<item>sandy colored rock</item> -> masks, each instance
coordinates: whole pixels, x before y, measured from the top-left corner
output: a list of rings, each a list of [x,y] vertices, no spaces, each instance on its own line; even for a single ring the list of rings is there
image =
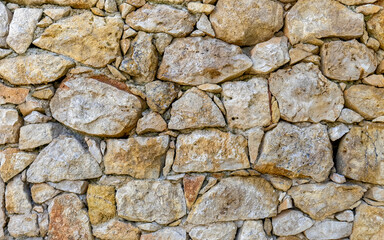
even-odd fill
[[[311,53],[299,48],[293,48],[289,50],[290,65],[293,65],[312,55]]]
[[[337,0],[340,2],[347,5],[359,5],[363,4],[374,3],[378,1],[376,0]]]
[[[197,130],[189,134],[182,134],[178,136],[176,144],[176,155],[173,167],[174,172],[216,172],[228,170],[246,169],[250,166],[247,154],[247,141],[243,136],[225,132],[215,129],[211,129],[209,130]]]
[[[187,220],[187,222],[194,224],[207,224],[217,222],[226,221],[247,220],[260,219],[275,216],[277,212],[278,194],[266,180],[256,177],[231,177],[223,179],[206,193],[198,199],[189,214]]]
[[[284,32],[290,41],[292,45],[301,42],[306,42],[327,37],[337,37],[347,39],[357,38],[363,35],[364,27],[364,15],[356,13],[337,1],[331,0],[320,0],[316,1],[308,0],[299,0],[288,12],[285,19],[285,25]]]
[[[360,122],[365,119],[359,114],[352,110],[347,108],[343,108],[339,117],[337,120],[338,121],[344,123],[353,123]]]
[[[206,93],[194,87],[183,94],[183,96],[172,104],[171,115],[170,121],[168,123],[168,128],[176,130],[189,129],[201,128],[208,127],[224,127],[226,124],[223,115],[218,107]]]
[[[137,125],[136,132],[139,134],[143,134],[151,132],[162,132],[166,130],[167,128],[167,124],[160,114],[159,114],[155,112],[151,112],[149,113],[138,120]]]
[[[227,222],[225,223],[213,223],[208,225],[202,226],[197,226],[193,228],[189,232],[189,236],[194,240],[231,240],[235,239],[237,228],[234,222]]]
[[[2,3],[0,5],[0,23],[1,21],[0,28],[0,47],[5,48],[3,47],[7,47],[6,39],[8,35],[9,29],[9,25],[12,19],[12,14],[10,10]]]
[[[268,240],[268,239],[263,227],[263,222],[260,220],[256,221],[245,221],[243,225],[239,230],[237,236],[237,240],[255,240],[253,239],[262,240]]]
[[[5,85],[0,83],[0,105],[3,104],[11,103],[12,104],[20,104],[24,102],[29,92],[29,89],[25,88],[17,88],[9,87]],[[1,65],[0,66],[1,69]]]
[[[183,191],[180,184],[164,180],[132,180],[117,190],[116,197],[118,216],[130,221],[141,221],[150,222],[154,221],[160,224],[168,224],[182,217],[186,214],[186,206]]]
[[[364,197],[366,197],[373,200],[377,201],[381,201],[384,202],[384,188],[380,186],[374,186],[368,190],[365,194]]]
[[[50,108],[52,112],[52,116],[58,121],[71,128],[87,134],[101,136],[121,136],[125,134],[134,127],[141,114],[142,106],[141,100],[136,96],[130,93],[124,84],[116,82],[110,79],[104,78],[98,80],[94,78],[86,78],[80,77],[78,78],[72,78],[64,82],[56,92],[50,103]],[[110,94],[105,94],[106,91]]]
[[[283,6],[274,1],[262,0],[253,0],[249,1],[245,0],[236,1],[228,0],[218,0],[215,9],[210,16],[210,20],[215,31],[217,38],[221,39],[229,43],[243,46],[244,45],[253,45],[257,43],[265,41],[273,37],[274,33],[281,29],[283,25]]]
[[[259,77],[255,77],[247,81],[243,81],[227,82],[222,85],[223,90],[222,95],[223,103],[226,110],[226,116],[229,127],[245,130],[250,128],[257,127],[268,126],[271,122],[270,103],[268,89],[268,83],[266,79]]]
[[[305,236],[310,240],[319,240],[340,239],[345,238],[350,236],[352,232],[352,223],[342,222],[337,221],[333,220],[325,220],[320,222],[316,222],[311,228],[305,231]]]
[[[384,222],[380,220],[384,218],[384,207],[376,207],[365,204],[367,203],[362,203],[356,210],[356,218],[353,225],[353,229],[352,233],[350,237],[351,240],[372,240],[376,239],[378,240],[384,238]]]
[[[5,230],[4,228],[7,222],[7,217],[5,211],[5,200],[4,202],[5,194],[5,184],[0,177],[0,238],[3,238],[5,235]]]
[[[45,115],[37,111],[31,111],[33,112],[23,118],[25,123],[34,124],[41,123],[45,123],[51,120],[52,120],[52,118]]]
[[[37,219],[37,214],[26,214],[22,215],[12,215],[9,220],[8,227],[9,234],[13,237],[18,238],[29,237],[29,240],[30,238],[39,236],[39,231]]]
[[[311,227],[314,223],[314,221],[310,218],[304,215],[301,211],[293,210],[288,210],[281,213],[272,219],[273,231],[275,235],[280,236],[286,236],[295,235],[304,231]]]
[[[179,87],[175,84],[170,82],[165,82],[159,81],[158,80],[146,84],[145,86],[146,98],[148,106],[154,111],[160,113],[160,114],[164,113],[166,109],[170,106],[173,101],[177,96],[179,91]]]
[[[201,16],[199,20],[196,25],[196,28],[201,31],[205,33],[207,35],[213,37],[215,37],[215,33],[210,22],[208,18],[205,14],[201,14]]]
[[[317,184],[306,184],[292,187],[287,193],[293,198],[295,206],[310,216],[313,220],[322,220],[335,213],[348,209],[353,205],[363,196],[364,192],[363,188],[357,185],[345,184],[338,184],[331,182],[327,183]]]
[[[204,181],[205,177],[204,175],[186,175],[183,179],[184,194],[186,201],[187,208],[190,209],[195,201],[197,197],[201,187]]]
[[[340,221],[349,222],[353,222],[354,220],[354,212],[351,210],[346,210],[344,211],[339,213],[335,215],[335,218]]]
[[[12,84],[16,85],[39,84],[51,82],[55,81],[65,75],[69,69],[75,65],[73,61],[67,58],[48,53],[40,53],[32,55],[20,56],[0,60],[0,75],[6,80]]]
[[[80,62],[93,67],[104,67],[115,59],[118,55],[120,51],[119,41],[122,34],[123,22],[119,17],[99,17],[95,16],[90,12],[85,12],[81,14],[62,19],[46,28],[41,36],[32,43],[37,46],[37,47],[68,56]]]
[[[378,75],[372,74],[374,75],[371,75],[363,79],[362,82],[366,84],[378,87],[384,87],[384,76],[382,74]]]
[[[382,9],[383,9],[383,7],[372,4],[367,4],[365,5],[364,5],[356,7],[356,12],[361,13],[365,15],[370,15],[374,14],[378,12]]]
[[[202,13],[208,15],[214,10],[215,6],[210,4],[206,4],[198,2],[189,2],[187,5],[187,9],[192,13],[196,14],[198,13]]]
[[[19,147],[22,150],[29,149],[33,149],[43,145],[49,144],[53,139],[57,137],[62,129],[61,125],[56,123],[43,123],[41,124],[32,124],[24,126],[20,128]]]
[[[318,122],[324,120],[333,122],[338,118],[343,107],[344,101],[342,93],[337,84],[324,77],[317,66],[311,63],[300,63],[295,65],[289,70],[283,69],[271,74],[269,81],[270,92],[275,96],[278,102],[281,116],[282,119],[293,122],[299,122],[303,121]]]
[[[165,50],[162,62],[158,70],[157,77],[160,79],[174,82],[183,85],[192,85],[196,86],[206,83],[218,83],[235,78],[243,74],[246,70],[252,66],[252,61],[246,55],[242,53],[241,49],[237,46],[226,43],[220,40],[207,37],[190,37],[175,39]]]
[[[55,4],[65,6],[70,6],[74,8],[89,8],[95,5],[97,1],[98,0],[7,0],[5,1],[24,5],[34,5],[51,4]]]
[[[32,208],[31,200],[29,194],[28,192],[27,194],[27,187],[26,183],[23,182],[20,175],[14,177],[7,185],[5,193],[5,204],[8,214],[25,214],[30,213],[30,212]]]
[[[48,184],[59,190],[63,191],[68,192],[79,194],[84,194],[86,191],[88,186],[88,182],[86,181],[77,181],[66,180],[55,183],[53,182],[48,182]]]
[[[156,137],[133,137],[126,139],[107,139],[107,151],[104,157],[105,173],[108,174],[115,174],[122,175],[127,174],[136,178],[158,178],[160,175],[161,166],[167,150],[169,142],[169,136],[160,136]]]
[[[155,33],[163,32],[171,35],[174,37],[184,37],[193,31],[195,25],[197,21],[196,17],[184,10],[174,8],[174,7],[166,5],[158,5],[146,4],[141,8],[127,15],[126,21],[129,26],[138,31],[152,32]]]
[[[7,148],[4,150],[0,151],[0,174],[5,183],[22,171],[32,163],[35,159],[37,155],[36,153],[31,153],[20,151],[19,149],[15,148]]]
[[[18,141],[19,135],[19,130],[22,124],[22,119],[19,115],[18,111],[14,109],[4,108],[0,108],[0,145],[8,143],[15,143]]]
[[[187,235],[185,230],[183,228],[179,227],[166,227],[153,233],[143,234],[140,239],[141,240],[185,240],[187,239]]]
[[[100,239],[105,240],[115,240],[120,239],[135,240],[139,240],[140,236],[140,230],[136,227],[130,224],[116,219],[113,219],[105,223],[96,226],[92,226],[92,232],[94,236]]]
[[[91,224],[95,225],[98,224],[103,223],[111,219],[116,215],[115,198],[115,190],[114,186],[109,186],[90,184],[87,191],[87,199],[88,211]]]
[[[60,193],[61,192],[55,189],[51,186],[45,183],[41,183],[39,184],[33,184],[31,188],[31,194],[32,198],[35,203],[41,204],[51,199]]]
[[[159,54],[162,55],[164,52],[166,47],[172,42],[173,38],[172,36],[166,33],[157,33],[155,34],[154,35],[154,43]]]
[[[380,42],[380,46],[383,50],[384,48],[384,32],[383,34],[384,29],[383,24],[384,24],[384,20],[383,15],[384,17],[384,11],[380,11],[372,16],[367,22],[367,29],[370,35]]]
[[[27,176],[28,182],[39,183],[47,181],[58,182],[64,180],[75,180],[90,179],[100,177],[102,174],[100,167],[94,158],[90,154],[89,152],[85,150],[78,140],[73,137],[62,135],[54,140],[40,152],[36,159],[30,166],[27,172]]]

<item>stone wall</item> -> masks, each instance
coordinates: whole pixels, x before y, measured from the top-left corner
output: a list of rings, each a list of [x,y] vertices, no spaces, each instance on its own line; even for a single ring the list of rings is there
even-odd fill
[[[323,239],[384,240],[384,75],[384,0],[378,0],[117,0],[0,0],[0,239],[102,240],[319,240]]]

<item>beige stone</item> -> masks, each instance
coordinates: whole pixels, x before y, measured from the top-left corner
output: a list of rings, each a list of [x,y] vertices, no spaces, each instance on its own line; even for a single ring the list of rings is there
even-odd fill
[[[361,6],[357,7],[356,8],[356,12],[361,13],[365,15],[371,15],[376,13],[380,11],[383,7],[372,4],[368,4],[364,5]]]
[[[36,153],[31,153],[20,151],[19,149],[15,148],[7,148],[4,150],[0,151],[0,174],[5,183],[22,171],[32,163],[35,159],[37,155]]]
[[[352,223],[342,222],[337,221],[333,220],[323,220],[325,221],[320,221],[315,223],[311,228],[305,231],[305,236],[310,240],[332,239],[340,239],[351,236],[352,230]]]
[[[216,84],[212,84],[206,83],[208,84],[204,84],[197,86],[197,88],[203,91],[213,93],[221,93],[222,91],[222,87]]]
[[[154,35],[154,43],[159,54],[162,55],[164,52],[166,47],[172,42],[173,38],[170,34],[164,33],[157,33],[155,34]]]
[[[187,239],[187,235],[185,230],[183,228],[179,227],[166,227],[153,233],[143,234],[140,239],[141,240],[155,240],[153,239],[160,240],[185,240]]]
[[[260,220],[256,221],[245,221],[243,225],[239,230],[237,236],[237,240],[255,240],[253,239],[262,240],[268,240],[268,239],[263,227],[263,222]]]
[[[33,5],[52,4],[56,4],[64,6],[70,6],[74,8],[89,8],[95,5],[97,1],[98,0],[6,0],[6,1],[23,5]]]
[[[52,98],[50,97],[53,97],[55,90],[56,89],[52,86],[50,85],[46,85],[41,87],[36,88],[32,94],[32,98],[33,97],[40,99],[48,100]]]
[[[4,108],[0,108],[0,145],[2,144],[11,143],[15,143],[18,141],[19,137],[19,131],[22,124],[22,119],[19,115],[18,111],[14,109]]]
[[[60,8],[49,8],[44,10],[44,14],[45,14],[55,21],[59,20],[60,19],[69,15],[71,11],[71,8],[69,7],[64,7]]]
[[[187,5],[187,9],[192,13],[196,14],[198,13],[202,13],[208,15],[214,10],[215,6],[210,4],[206,4],[198,2],[189,2]]]
[[[339,213],[335,215],[335,218],[340,221],[349,222],[353,222],[354,220],[354,214],[352,210],[346,210],[344,211]]]
[[[374,86],[379,87],[384,87],[384,76],[382,74],[378,75],[372,74],[374,75],[371,75],[367,77],[365,77],[362,81],[363,83]]]
[[[367,29],[370,35],[380,42],[380,46],[383,50],[384,46],[384,37],[383,30],[384,30],[383,26],[384,20],[383,15],[384,17],[384,11],[380,11],[372,16],[367,22]]]
[[[250,161],[253,165],[256,161],[259,153],[259,148],[264,135],[264,131],[260,128],[253,128],[248,131],[248,148]]]
[[[237,228],[234,222],[226,222],[224,223],[213,223],[208,225],[202,226],[197,226],[193,228],[189,231],[189,235],[192,239],[193,240],[205,240],[209,239],[213,240],[216,239],[227,240],[231,240],[235,239]]]
[[[373,186],[365,193],[364,197],[366,197],[373,200],[378,201],[384,202],[384,188],[380,186]]]
[[[24,102],[29,92],[29,89],[27,88],[16,88],[8,87],[5,85],[1,83],[0,84],[0,105],[3,104],[11,103],[12,104],[20,104]],[[1,71],[0,69],[0,73],[1,75]],[[1,65],[0,66],[1,69]]]
[[[343,108],[339,117],[337,120],[338,121],[344,123],[348,123],[348,124],[352,123],[361,122],[364,118],[359,114],[350,109],[347,108]]]
[[[48,101],[44,101],[39,99],[32,98],[34,97],[27,96],[26,101],[18,106],[19,111],[20,111],[23,116],[29,115],[30,113],[34,111],[38,111],[42,113],[45,113],[45,111],[48,107]]]
[[[304,231],[311,227],[314,223],[314,221],[310,218],[304,215],[301,211],[293,210],[287,210],[272,218],[273,232],[275,235],[280,236],[286,236],[295,235]]]
[[[91,224],[95,225],[98,224],[103,223],[111,219],[116,215],[115,198],[115,190],[114,186],[105,186],[101,185],[89,184],[87,192],[87,201],[89,217]]]
[[[290,65],[293,65],[301,61],[307,57],[312,55],[311,53],[299,48],[293,48],[289,50]]]
[[[204,175],[186,175],[183,179],[184,194],[186,201],[186,205],[189,211],[189,208],[190,210],[197,197],[201,187],[204,181],[205,177]]]
[[[201,18],[200,16],[198,23],[197,21],[196,27],[197,29],[203,32],[207,35],[213,37],[215,37],[215,33],[210,22],[208,18],[205,14],[201,14]]]
[[[35,203],[41,204],[51,199],[60,193],[61,192],[55,189],[51,186],[45,183],[41,183],[39,184],[33,184],[31,188],[31,194],[32,198]]]
[[[10,10],[2,3],[0,5],[0,23],[1,21],[0,28],[0,47],[5,48],[3,47],[7,47],[6,39],[8,35],[9,29],[9,25],[12,19],[12,14]]]
[[[100,239],[105,240],[115,240],[120,239],[135,240],[139,240],[140,236],[140,230],[136,227],[129,223],[124,222],[116,219],[112,219],[112,220],[102,224],[92,226],[92,232],[94,236]]]
[[[178,85],[174,84],[170,82],[165,82],[159,81],[157,80],[146,84],[145,86],[146,98],[148,106],[154,111],[159,113],[161,114],[165,112],[171,104],[173,101],[178,95],[179,89]]]
[[[335,141],[339,139],[345,135],[345,134],[349,132],[349,127],[344,124],[340,124],[333,127],[328,128],[328,133],[331,141]]]
[[[356,218],[353,225],[353,229],[352,234],[350,237],[351,240],[378,240],[384,238],[384,222],[380,219],[384,218],[384,207],[376,207],[372,206],[362,203],[356,210]]]
[[[56,182],[57,183],[52,182],[48,182],[48,184],[59,190],[63,191],[68,192],[79,194],[84,194],[86,191],[88,187],[88,182],[86,181],[80,181],[62,180],[64,181]]]
[[[32,206],[30,197],[28,193],[27,192],[27,187],[26,183],[22,182],[21,175],[18,175],[8,182],[5,193],[5,206],[8,213],[9,214],[27,214],[31,212]]]
[[[159,114],[155,112],[151,112],[149,113],[138,120],[137,125],[136,132],[139,134],[143,134],[153,132],[162,132],[166,130],[167,128],[167,124],[160,114]]]
[[[55,138],[57,137],[62,129],[61,125],[56,123],[43,123],[41,124],[32,124],[24,126],[20,128],[19,147],[21,150],[32,149],[48,144]]]
[[[32,111],[29,115],[25,116],[24,119],[25,123],[34,124],[41,123],[45,123],[51,120],[52,120],[52,118],[45,115],[37,111]]]
[[[332,173],[330,176],[330,180],[331,180],[336,183],[342,184],[346,182],[346,180],[345,176],[342,175],[337,173]]]
[[[337,0],[340,2],[346,5],[359,5],[363,4],[374,3],[378,1],[376,0]]]
[[[39,236],[38,220],[37,215],[38,214],[26,214],[22,215],[12,215],[9,220],[8,227],[9,234],[13,237],[17,238],[21,238],[26,237],[32,239],[32,237],[36,237]]]

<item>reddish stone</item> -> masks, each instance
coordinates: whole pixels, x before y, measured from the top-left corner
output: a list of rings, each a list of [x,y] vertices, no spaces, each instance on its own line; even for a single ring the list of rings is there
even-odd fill
[[[204,181],[205,177],[204,175],[187,175],[183,178],[184,192],[187,208],[190,209],[195,201],[198,195],[200,189]]]

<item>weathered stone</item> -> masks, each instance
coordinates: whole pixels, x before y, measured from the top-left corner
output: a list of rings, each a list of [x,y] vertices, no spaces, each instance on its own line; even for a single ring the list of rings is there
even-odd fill
[[[61,192],[55,189],[51,186],[47,184],[43,183],[40,184],[34,184],[31,188],[31,194],[32,198],[35,203],[41,204],[51,199]]]
[[[80,77],[78,78],[72,78],[64,82],[56,92],[50,103],[50,107],[54,118],[65,125],[74,129],[91,135],[104,136],[120,136],[124,135],[133,128],[139,118],[143,107],[140,99],[129,92],[125,84],[114,82],[113,80],[102,78],[103,79],[85,78]]]
[[[88,214],[83,208],[83,204],[79,198],[74,194],[63,194],[56,197],[52,201],[49,206],[49,220],[50,218],[48,236],[50,240],[78,239],[91,240],[93,239],[89,222]]]
[[[368,190],[365,194],[364,197],[366,197],[373,200],[377,201],[381,201],[384,202],[384,188],[380,186],[374,186]]]
[[[3,47],[7,47],[6,39],[8,35],[9,29],[9,25],[12,19],[12,14],[6,6],[2,3],[0,5],[0,46],[0,47],[5,48]]]
[[[86,181],[75,181],[66,180],[55,183],[51,182],[48,182],[48,184],[59,190],[63,191],[68,192],[79,194],[84,194],[86,191],[88,186],[88,182]]]
[[[275,235],[280,236],[286,236],[295,235],[304,231],[311,227],[314,223],[312,219],[304,215],[301,211],[293,210],[288,210],[281,213],[272,219],[273,231]]]
[[[22,171],[32,163],[35,159],[37,155],[38,154],[23,152],[16,148],[8,148],[0,152],[0,174],[2,179],[6,182],[8,181]]]
[[[259,153],[259,148],[264,135],[264,131],[260,128],[253,128],[248,131],[248,148],[250,160],[250,161],[253,165],[256,161]]]
[[[167,128],[167,124],[160,114],[159,114],[155,112],[151,112],[149,113],[138,120],[137,125],[136,132],[139,134],[143,134],[153,132],[162,132],[166,130]]]
[[[157,33],[155,34],[154,35],[154,43],[156,47],[156,48],[160,55],[162,55],[164,52],[166,47],[172,42],[173,38],[172,36],[166,33]]]
[[[201,14],[201,16],[199,20],[196,25],[196,28],[201,31],[205,33],[207,35],[213,37],[215,37],[215,33],[210,22],[208,18],[205,14]]]
[[[60,19],[69,15],[71,10],[71,8],[69,7],[63,7],[59,8],[49,8],[44,10],[44,14],[48,16],[55,21],[59,20]]]
[[[345,39],[357,38],[363,35],[364,27],[364,15],[356,13],[338,2],[333,0],[320,0],[316,1],[308,0],[299,0],[288,12],[285,19],[285,28],[284,30],[285,34],[289,39],[292,45],[293,45],[299,42],[306,42],[327,37],[337,37]]]
[[[317,66],[311,63],[300,63],[295,65],[289,70],[283,69],[271,74],[269,81],[270,92],[275,96],[279,104],[281,118],[288,121],[297,122],[305,121],[318,122],[324,120],[333,122],[338,118],[343,107],[344,101],[342,93],[337,84],[324,77]]]
[[[41,9],[33,8],[19,8],[14,11],[12,20],[9,26],[9,33],[6,39],[7,44],[17,53],[20,54],[25,53],[28,48],[33,40],[33,35],[37,24],[43,12]]]
[[[95,67],[104,67],[115,59],[118,55],[120,51],[119,41],[122,34],[123,22],[119,17],[99,17],[95,16],[90,12],[85,12],[81,14],[62,19],[46,28],[41,36],[37,39],[33,41],[33,44],[39,47],[50,51],[68,56],[82,63]]]
[[[300,127],[284,122],[280,122],[277,127],[265,134],[258,159],[254,167],[258,172],[281,175],[292,178],[302,177],[310,177],[318,182],[322,182],[328,178],[330,171],[333,166],[332,145],[328,138],[327,127],[321,124],[316,124],[305,127]]]
[[[253,64],[252,68],[250,70],[251,73],[260,74],[266,74],[272,72],[285,64],[291,60],[288,53],[288,40],[285,36],[283,37],[275,37],[265,42],[260,43],[255,46],[251,51],[251,57]]]
[[[191,208],[197,197],[201,187],[204,181],[205,177],[204,175],[186,175],[183,179],[184,194],[186,201],[186,203],[188,210],[191,209]]]
[[[19,135],[19,130],[22,124],[22,119],[19,115],[17,110],[13,109],[6,109],[0,108],[0,145],[8,143],[15,143],[18,141]]]
[[[347,185],[338,184],[331,182],[327,183],[321,184],[306,184],[292,187],[287,193],[294,199],[295,206],[301,210],[309,215],[312,219],[317,220],[321,220],[333,214],[347,209],[355,203],[363,196],[364,192],[363,188],[357,185]]]
[[[225,223],[215,223],[203,226],[197,226],[193,228],[189,231],[189,235],[192,239],[193,240],[208,240],[206,239],[213,240],[231,240],[235,239],[237,228],[234,222],[227,222]]]
[[[115,190],[114,186],[108,186],[89,184],[87,192],[87,199],[88,211],[91,224],[95,225],[98,224],[103,223],[111,219],[116,215],[115,198]]]
[[[132,42],[129,50],[119,69],[124,72],[125,72],[134,77],[134,80],[139,83],[145,83],[153,81],[155,78],[158,62],[158,55],[155,47],[152,43],[153,35],[143,32],[139,32],[135,38]]]
[[[311,53],[299,48],[293,48],[289,50],[290,65],[293,65],[301,61],[307,57],[312,55]]]
[[[383,35],[384,27],[383,28],[384,19],[383,21],[384,11],[380,11],[372,16],[367,22],[367,29],[370,35],[380,42],[380,46],[383,50],[384,48],[384,33]]]
[[[183,228],[179,227],[167,227],[153,233],[145,234],[142,235],[140,239],[141,240],[185,240],[187,239],[187,235],[185,230]]]
[[[335,215],[335,218],[340,221],[351,222],[355,221],[354,220],[354,214],[352,210],[346,210],[342,212]]]
[[[328,133],[331,140],[331,141],[335,141],[339,139],[347,133],[349,132],[349,127],[343,124],[339,124],[339,125],[332,127],[328,129]]]
[[[378,240],[384,238],[384,223],[382,220],[384,217],[384,207],[376,207],[372,206],[362,203],[356,210],[356,218],[353,225],[353,229],[352,233],[350,237],[351,240],[372,240],[376,239]]]
[[[5,236],[5,226],[7,222],[7,217],[5,211],[5,203],[4,199],[5,195],[5,184],[1,178],[0,179],[0,238],[4,238]]]
[[[55,88],[51,85],[47,85],[43,86],[36,88],[32,94],[32,97],[36,97],[35,98],[48,100],[49,99],[54,96]]]
[[[193,31],[194,26],[197,20],[195,16],[191,14],[184,10],[174,8],[170,6],[166,5],[158,5],[146,4],[141,8],[127,15],[126,21],[129,26],[139,31],[152,32],[156,33],[163,32],[171,35],[174,37],[184,37]]]
[[[65,6],[70,6],[74,8],[89,8],[95,5],[97,1],[98,0],[6,0],[6,1],[23,5],[34,5],[51,4],[55,4]]]
[[[269,97],[268,88],[268,83],[266,79],[259,77],[255,77],[246,82],[245,81],[227,82],[222,85],[223,90],[222,94],[223,98],[223,103],[226,110],[226,117],[230,128],[238,128],[244,130],[255,127],[266,126],[271,123],[271,118]]]
[[[191,129],[209,127],[224,127],[226,124],[223,115],[218,107],[206,93],[194,87],[183,94],[183,96],[172,104],[171,115],[170,122],[169,120],[168,125],[169,129],[179,130],[186,129]]]
[[[376,70],[377,62],[375,52],[364,45],[355,40],[345,42],[343,41],[333,41],[325,44],[321,47],[322,69],[322,73],[329,78],[334,79],[341,81],[348,81],[359,80],[359,79],[367,76],[372,73]]]
[[[15,177],[7,184],[5,195],[5,197],[6,209],[9,214],[25,214],[30,213],[30,212],[32,208],[30,197],[28,193],[27,192],[27,185],[21,180],[21,176],[19,175]]]
[[[150,222],[152,223],[137,223],[137,227],[142,230],[144,231],[153,232],[160,230],[163,227],[155,222]]]
[[[38,111],[42,113],[45,113],[45,109],[47,109],[49,105],[49,102],[33,98],[29,96],[28,95],[25,102],[19,105],[18,106],[19,110],[24,117],[34,111]]]
[[[231,177],[223,179],[200,198],[196,202],[188,216],[187,221],[193,224],[206,224],[215,222],[228,221],[245,220],[260,219],[275,216],[277,211],[278,195],[271,185],[264,179],[256,177]]]
[[[372,3],[376,2],[378,0],[337,0],[340,2],[346,5],[359,5],[363,4]]]
[[[150,222],[154,221],[160,224],[168,224],[182,217],[186,214],[186,206],[183,191],[180,184],[167,181],[153,180],[132,180],[117,190],[116,196],[117,208],[119,217],[121,217],[130,221],[141,221]]]
[[[305,236],[310,240],[319,240],[340,239],[351,236],[352,231],[352,223],[344,222],[340,222],[333,220],[325,220],[320,222],[316,222],[311,228],[305,231]]]
[[[262,0],[254,0],[250,1],[246,0],[235,1],[229,0],[219,0],[216,5],[216,8],[210,16],[211,22],[216,34],[217,38],[221,39],[227,42],[239,45],[253,45],[257,43],[265,41],[273,37],[274,33],[281,29],[283,25],[283,10],[282,5],[274,1]]]
[[[188,38],[179,38],[174,40],[165,50],[162,62],[159,68],[157,75],[159,79],[170,81],[184,85],[200,85],[206,83],[218,83],[235,78],[243,74],[246,70],[252,66],[252,61],[244,54],[238,46],[232,45],[216,39],[205,37],[190,37]]]
[[[145,85],[146,97],[147,103],[148,105],[152,110],[161,114],[165,112],[177,96],[179,91],[179,87],[177,85],[170,82],[154,81]]]
[[[187,9],[192,13],[196,14],[201,13],[208,15],[214,10],[215,6],[210,4],[205,4],[198,2],[189,2],[187,5]]]
[[[339,117],[337,120],[338,121],[344,123],[350,124],[353,123],[360,122],[365,119],[359,114],[350,109],[346,108],[343,108]]]
[[[171,169],[172,166],[174,161],[175,149],[173,148],[169,148],[166,154],[164,167],[163,170],[163,176],[165,176],[165,177],[170,173]],[[173,144],[174,146],[174,142],[170,142]]]
[[[120,239],[135,240],[139,240],[140,236],[140,230],[129,223],[124,222],[116,219],[113,219],[103,224],[100,224],[96,226],[92,226],[92,232],[94,236],[100,239],[105,240],[115,240]]]
[[[356,12],[361,13],[365,15],[372,15],[378,12],[382,9],[383,9],[383,7],[372,4],[367,4],[365,5],[361,5],[363,6],[356,7]]]
[[[39,236],[39,229],[37,219],[37,214],[25,214],[23,215],[12,215],[9,220],[8,227],[9,234],[13,237],[17,238],[30,237],[35,237]]]
[[[0,105],[3,104],[11,103],[12,104],[20,104],[24,102],[29,92],[29,89],[25,88],[16,88],[8,87],[5,85],[0,83]],[[0,69],[0,73],[1,75],[1,71]],[[0,66],[1,69],[1,65]]]
[[[331,180],[336,183],[342,184],[346,182],[346,180],[345,176],[342,175],[337,173],[332,173],[330,176],[330,180]]]
[[[362,82],[366,84],[378,87],[384,87],[384,76],[382,74],[378,75],[375,74],[371,75],[363,79]]]
[[[260,220],[256,221],[245,221],[243,225],[239,230],[237,236],[237,240],[255,240],[253,239],[262,240],[268,240],[268,239],[263,227],[263,222]]]
[[[74,137],[64,136],[64,135],[55,139],[46,147],[41,151],[34,162],[30,166],[27,172],[27,176],[28,182],[39,183],[47,181],[58,182],[64,180],[76,180],[96,178],[101,176],[102,174],[100,167],[96,161],[83,147]]]
[[[75,65],[73,61],[64,57],[51,54],[47,53],[40,53],[26,56],[17,56],[17,57],[0,60],[0,75],[6,80],[12,84],[16,85],[39,84],[51,82],[55,81],[63,76],[67,73],[68,69]]]
[[[250,167],[247,155],[247,141],[243,136],[219,131],[215,129],[209,130],[198,130],[188,134],[182,134],[178,136],[176,146],[176,155],[173,167],[174,172],[216,172],[230,170],[245,169]]]
[[[20,128],[19,147],[22,150],[29,149],[33,149],[50,143],[53,139],[57,137],[62,129],[60,124],[56,123],[45,123],[41,124],[32,124],[24,126]]]
[[[51,120],[52,120],[52,118],[45,115],[37,111],[32,111],[30,114],[23,118],[25,123],[34,124],[41,123],[45,123]]]
[[[160,136],[156,137],[133,137],[126,139],[107,139],[107,151],[104,157],[105,173],[108,174],[127,174],[136,178],[158,178],[160,175],[161,166],[167,150],[169,142],[169,136]]]

